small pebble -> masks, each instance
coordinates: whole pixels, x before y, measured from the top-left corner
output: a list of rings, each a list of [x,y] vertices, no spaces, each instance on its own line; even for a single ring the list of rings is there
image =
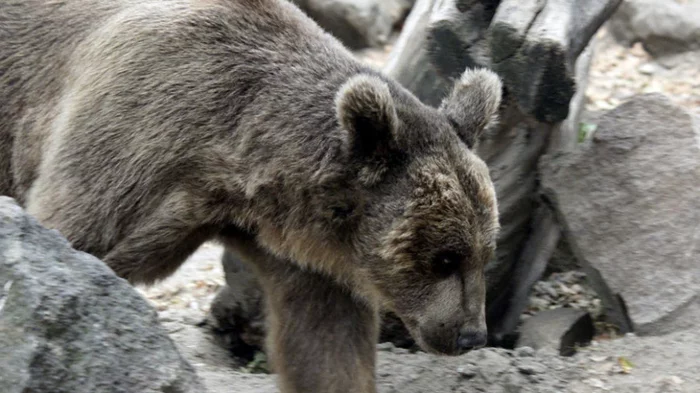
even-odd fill
[[[543,282],[542,289],[542,290],[554,299],[556,299],[559,295],[559,294],[556,290],[551,283],[545,282]]]
[[[471,379],[477,375],[477,371],[474,365],[466,365],[465,366],[461,366],[457,368],[457,371],[460,376],[467,379]]]
[[[541,374],[545,372],[545,367],[538,363],[530,362],[522,363],[517,366],[518,371],[525,375],[530,375]]]
[[[608,388],[605,383],[601,380],[596,378],[590,378],[586,380],[584,380],[584,382],[593,387],[605,390],[609,390],[609,386]]]
[[[649,63],[645,63],[645,64],[640,65],[637,70],[642,74],[647,75],[651,75],[655,73],[656,68],[653,64]]]
[[[522,347],[520,347],[515,350],[517,356],[522,357],[530,357],[534,356],[535,352],[533,348],[526,346]]]

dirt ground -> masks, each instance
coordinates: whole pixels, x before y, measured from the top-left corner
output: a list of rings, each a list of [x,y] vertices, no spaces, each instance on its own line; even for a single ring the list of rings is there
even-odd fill
[[[385,346],[380,352],[378,372],[380,392],[492,392],[496,393],[541,392],[617,392],[621,393],[672,392],[700,392],[700,332],[685,332],[663,337],[627,337],[610,341],[600,341],[571,358],[562,358],[553,354],[519,350],[515,352],[491,348],[452,358],[421,354],[409,354],[402,350]],[[276,392],[274,376],[236,372],[233,368],[240,366],[197,325],[206,315],[211,301],[224,281],[220,259],[223,249],[216,244],[205,244],[182,267],[175,275],[152,287],[138,289],[156,307],[165,326],[186,357],[193,363],[212,392],[242,392],[259,393]],[[592,111],[611,109],[632,95],[647,92],[660,92],[669,96],[671,100],[700,116],[700,54],[689,54],[654,62],[640,46],[625,48],[613,42],[603,29],[599,34],[589,78],[586,109]],[[391,46],[382,49],[366,50],[357,55],[365,61],[376,66],[382,65]]]
[[[693,331],[658,337],[638,337],[631,335],[615,340],[601,341],[581,350],[573,357],[565,358],[553,353],[522,348],[512,351],[495,348],[482,349],[457,357],[434,356],[422,353],[410,354],[406,350],[383,344],[379,345],[378,362],[378,387],[380,393],[446,393],[450,392],[525,393],[595,393],[600,392],[633,393],[697,393],[700,389],[700,333]],[[186,358],[190,360],[211,393],[245,392],[250,393],[277,393],[274,375],[246,373],[234,370],[236,365],[226,351],[215,344],[205,330],[195,325],[201,315],[198,311],[183,309],[161,319],[164,325]]]

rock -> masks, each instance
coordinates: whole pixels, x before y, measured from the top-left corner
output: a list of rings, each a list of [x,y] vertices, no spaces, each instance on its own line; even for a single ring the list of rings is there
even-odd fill
[[[646,50],[653,56],[663,56],[700,49],[700,2],[694,1],[648,0],[626,0],[619,8],[609,21],[609,30],[614,38],[624,44],[630,46],[637,42],[641,42]]]
[[[540,311],[566,307],[570,308],[579,309],[589,312],[594,319],[598,319],[602,316],[599,304],[600,300],[598,296],[586,281],[586,276],[583,272],[576,270],[566,272],[554,273],[536,283],[532,287],[528,306],[522,316],[526,316],[536,314]]]
[[[476,376],[477,374],[477,369],[475,365],[469,364],[467,365],[458,367],[457,370],[458,374],[462,377],[466,379],[470,379]]]
[[[168,321],[161,321],[163,326],[166,330],[183,357],[192,361],[196,371],[199,371],[202,365],[208,365],[213,367],[226,368],[233,370],[245,366],[247,362],[242,357],[231,356],[231,352],[217,342],[217,336],[211,334],[211,331],[205,326],[200,323],[193,321],[201,321],[202,317],[202,313],[198,310],[182,309],[169,314]],[[206,385],[207,381],[203,377],[203,381]]]
[[[350,48],[354,49],[381,46],[386,43],[394,27],[403,20],[413,4],[413,0],[291,0],[295,3],[323,28],[328,31]]]
[[[651,63],[646,63],[641,65],[640,65],[637,70],[642,74],[647,75],[652,75],[656,71],[656,67]]]
[[[540,364],[536,362],[532,361],[528,361],[526,362],[522,362],[518,363],[517,367],[518,371],[525,375],[531,375],[542,374],[546,372],[546,368]]]
[[[488,383],[495,384],[506,374],[511,370],[511,366],[510,359],[500,353],[491,350],[481,351],[477,354],[478,362],[476,363],[478,366],[478,377]]]
[[[556,211],[572,250],[586,271],[589,280],[603,300],[608,317],[624,332],[635,330],[641,334],[662,334],[695,326],[700,316],[700,160],[700,136],[691,116],[684,110],[671,104],[667,98],[657,94],[639,95],[602,116],[592,140],[578,151],[556,154],[543,158],[541,165],[543,191]]]
[[[520,330],[520,335],[516,347],[530,347],[536,350],[548,348],[556,350],[561,356],[570,356],[574,354],[577,346],[587,345],[592,339],[595,331],[591,315],[585,311],[568,308],[561,308],[539,312],[525,321]]]
[[[42,227],[10,198],[0,196],[0,316],[0,392],[19,392],[156,392],[171,393],[200,392],[205,391],[190,364],[181,356],[161,325],[153,308],[124,280],[119,278],[102,262],[86,253],[75,251],[59,233]]]
[[[515,352],[516,356],[521,357],[531,357],[535,355],[535,351],[533,348],[526,346],[523,346],[516,348]]]

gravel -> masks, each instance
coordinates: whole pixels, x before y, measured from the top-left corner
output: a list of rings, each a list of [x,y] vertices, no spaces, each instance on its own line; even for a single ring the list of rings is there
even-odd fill
[[[542,280],[535,283],[532,290],[529,306],[523,315],[523,320],[540,311],[558,308],[567,307],[588,311],[595,318],[601,317],[603,311],[600,300],[594,290],[587,284],[585,273],[578,271],[571,271],[560,273],[554,273]]]
[[[601,29],[597,35],[598,39],[588,81],[586,110],[595,112],[612,109],[629,98],[640,93],[661,93],[669,96],[672,102],[691,111],[696,115],[700,115],[700,68],[696,65],[700,63],[700,52],[690,52],[662,59],[654,60],[643,48],[641,44],[635,44],[632,48],[627,48],[615,42],[609,35],[606,29]]]

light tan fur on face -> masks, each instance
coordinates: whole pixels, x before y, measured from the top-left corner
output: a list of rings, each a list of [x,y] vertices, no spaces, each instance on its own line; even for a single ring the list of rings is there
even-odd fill
[[[388,297],[395,300],[386,305],[401,316],[418,343],[425,349],[436,352],[453,351],[460,330],[485,331],[484,301],[485,297],[484,266],[491,259],[498,228],[498,215],[495,194],[488,176],[488,170],[481,160],[468,151],[460,151],[460,159],[467,163],[457,171],[445,160],[434,159],[420,162],[414,176],[415,190],[407,205],[403,216],[384,239],[381,255],[386,264],[379,276],[388,281],[383,288]],[[458,275],[445,278],[430,278],[430,264],[435,254],[447,250],[464,255],[465,259]],[[436,329],[444,331],[451,328],[452,334],[441,340],[444,344],[439,348],[434,347],[425,337],[437,334]],[[388,280],[399,277],[395,285]]]

